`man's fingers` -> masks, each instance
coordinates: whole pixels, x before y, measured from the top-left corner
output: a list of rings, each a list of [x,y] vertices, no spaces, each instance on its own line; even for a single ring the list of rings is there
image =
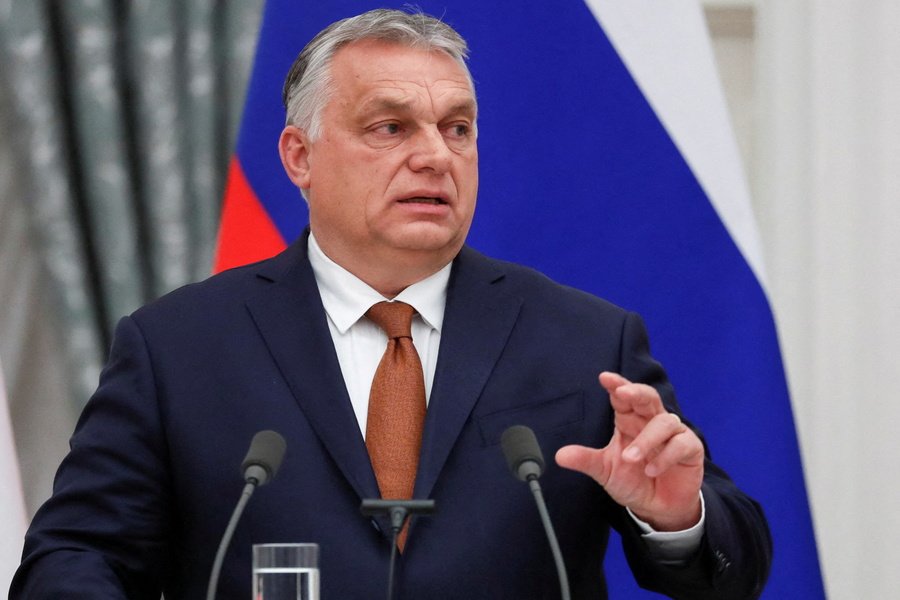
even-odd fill
[[[618,413],[623,414],[634,413],[642,417],[651,418],[656,415],[665,412],[660,396],[657,390],[649,385],[631,382],[617,374],[609,372],[602,372],[599,378],[601,385],[608,391],[613,409]]]
[[[600,384],[611,394],[619,387],[631,383],[631,382],[617,373],[605,371],[605,372],[600,373],[599,378]]]
[[[652,461],[648,463],[645,469],[645,474],[649,477],[658,477],[676,465],[695,466],[702,464],[704,454],[702,444],[693,432],[688,429],[683,432],[677,434],[670,439]]]
[[[680,418],[675,413],[662,413],[653,417],[627,447],[623,450],[622,457],[626,462],[636,463],[645,459],[648,463],[648,469],[652,464],[654,473],[646,473],[650,476],[655,476],[669,467],[681,461],[694,450],[693,445],[688,442],[691,437],[697,438],[682,422]],[[676,439],[680,434],[691,433],[683,439]],[[665,467],[661,471],[658,467]],[[671,450],[667,447],[672,444]]]
[[[617,413],[627,414],[632,412],[644,418],[649,419],[666,412],[658,392],[650,386],[643,384],[628,384],[617,389],[615,393],[609,397],[613,408]]]
[[[603,449],[595,449],[578,445],[568,445],[559,449],[555,456],[556,461],[559,466],[586,474],[596,480],[600,485],[605,486],[610,476],[610,470],[603,459]]]

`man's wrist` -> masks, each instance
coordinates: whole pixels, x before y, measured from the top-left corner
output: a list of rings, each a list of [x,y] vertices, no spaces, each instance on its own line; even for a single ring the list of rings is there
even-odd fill
[[[703,501],[702,492],[700,492],[692,511],[686,518],[678,515],[672,517],[660,518],[654,518],[644,515],[640,515],[628,507],[626,507],[629,513],[636,521],[645,525],[649,529],[644,533],[657,532],[676,532],[688,530],[694,527],[702,521],[705,509]]]
[[[676,564],[680,564],[690,559],[692,555],[700,546],[705,530],[705,503],[702,492],[699,493],[700,513],[698,522],[691,527],[677,531],[659,531],[655,529],[647,522],[642,520],[626,507],[627,512],[642,532],[642,539],[646,542],[654,556],[662,562]]]

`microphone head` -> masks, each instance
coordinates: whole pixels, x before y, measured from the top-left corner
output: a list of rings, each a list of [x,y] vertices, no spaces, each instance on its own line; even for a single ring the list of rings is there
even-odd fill
[[[246,481],[253,479],[259,487],[273,478],[277,472],[283,459],[286,449],[286,442],[280,434],[271,430],[266,430],[256,433],[252,440],[249,450],[241,465],[241,471]]]
[[[501,446],[510,469],[515,477],[523,481],[539,478],[542,473],[545,465],[542,453],[534,432],[528,426],[514,425],[505,430],[501,437]]]

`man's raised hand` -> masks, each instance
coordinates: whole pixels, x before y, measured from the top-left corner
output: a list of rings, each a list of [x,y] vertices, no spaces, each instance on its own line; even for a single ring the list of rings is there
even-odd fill
[[[599,377],[600,384],[608,391],[615,418],[615,430],[609,444],[601,450],[574,445],[562,447],[555,456],[560,466],[584,473],[603,486],[611,498],[659,531],[676,531],[690,528],[699,521],[701,512],[699,492],[703,477],[704,451],[701,440],[681,420],[676,414],[667,412],[657,391],[650,386],[631,382],[616,373],[604,372]]]

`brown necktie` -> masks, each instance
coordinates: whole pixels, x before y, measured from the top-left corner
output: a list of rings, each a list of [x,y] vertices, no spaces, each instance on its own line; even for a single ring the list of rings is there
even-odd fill
[[[386,499],[408,499],[412,497],[420,449],[426,408],[423,368],[411,337],[411,322],[416,309],[402,302],[378,302],[367,311],[366,316],[384,330],[388,338],[387,347],[374,376],[371,388],[366,429],[366,444],[382,497]],[[407,529],[405,527],[398,538],[398,547],[402,550],[405,542]]]

